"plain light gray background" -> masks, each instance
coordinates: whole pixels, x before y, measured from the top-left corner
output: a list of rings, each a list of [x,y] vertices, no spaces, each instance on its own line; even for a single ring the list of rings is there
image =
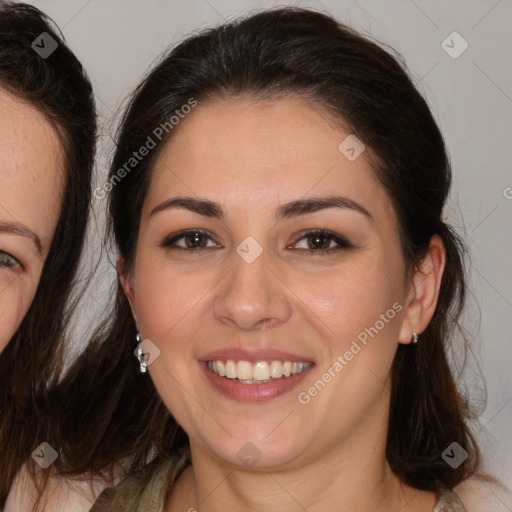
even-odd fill
[[[483,444],[487,468],[512,488],[512,215],[512,175],[511,171],[512,123],[511,36],[512,3],[508,0],[487,0],[427,1],[421,0],[371,1],[326,0],[297,2],[292,4],[324,11],[400,51],[439,123],[450,153],[454,174],[454,183],[447,215],[469,245],[472,260],[469,268],[471,293],[464,323],[472,345],[463,379],[469,387],[475,405],[482,399],[482,384],[473,373],[479,365],[487,386],[488,402],[475,431]],[[102,138],[98,155],[98,184],[104,183],[110,153],[115,114],[125,98],[164,49],[189,33],[264,8],[291,4],[286,2],[235,0],[39,0],[31,2],[52,17],[62,30],[68,43],[82,61],[92,80],[101,117]],[[103,255],[99,269],[80,311],[76,339],[78,348],[104,308],[109,286],[115,279],[114,269]],[[97,200],[95,207],[97,218],[92,228],[86,270],[98,260],[105,202]],[[451,49],[452,57],[441,47],[444,40]],[[459,57],[453,58],[465,45],[469,46]]]

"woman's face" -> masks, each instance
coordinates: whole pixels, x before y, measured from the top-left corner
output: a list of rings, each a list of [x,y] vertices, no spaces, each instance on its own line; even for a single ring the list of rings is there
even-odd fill
[[[56,131],[40,111],[0,88],[0,297],[0,353],[15,333],[33,300],[58,219],[62,185],[62,148]]]
[[[200,104],[181,124],[158,158],[143,209],[134,269],[129,276],[122,276],[143,339],[150,339],[148,354],[160,354],[148,368],[164,403],[189,435],[194,450],[238,466],[284,467],[333,454],[334,447],[347,446],[358,436],[385,436],[389,401],[390,367],[399,341],[408,342],[413,334],[404,323],[408,289],[396,218],[391,202],[369,166],[367,150],[355,159],[361,147],[342,130],[320,109],[293,98],[260,103],[248,98]]]

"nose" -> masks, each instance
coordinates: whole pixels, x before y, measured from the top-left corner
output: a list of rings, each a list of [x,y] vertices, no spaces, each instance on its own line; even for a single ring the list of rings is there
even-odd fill
[[[213,304],[215,317],[222,322],[233,325],[244,331],[248,331],[266,328],[286,321],[291,316],[291,305],[289,291],[286,286],[272,269],[268,251],[263,250],[262,254],[254,261],[248,262],[237,254],[233,255],[233,268],[222,282]]]

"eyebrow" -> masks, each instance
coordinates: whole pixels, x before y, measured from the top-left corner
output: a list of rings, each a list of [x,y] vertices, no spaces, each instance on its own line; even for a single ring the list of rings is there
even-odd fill
[[[42,244],[40,239],[35,233],[25,226],[21,224],[15,223],[6,223],[0,222],[0,233],[5,233],[23,237],[28,239],[32,241],[36,247],[39,255],[42,255],[43,251]]]
[[[275,216],[277,220],[282,220],[314,212],[333,207],[352,210],[360,213],[372,221],[374,220],[369,211],[357,202],[341,196],[327,196],[325,197],[320,197],[296,200],[280,206],[277,210]],[[203,216],[221,219],[225,219],[225,212],[221,205],[213,201],[191,197],[176,197],[167,200],[155,207],[150,213],[150,217],[162,211],[175,208],[183,208]]]

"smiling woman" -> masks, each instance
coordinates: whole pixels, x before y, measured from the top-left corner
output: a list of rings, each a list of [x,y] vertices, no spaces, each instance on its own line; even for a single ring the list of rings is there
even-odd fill
[[[58,379],[62,365],[64,335],[72,304],[68,304],[72,291],[86,229],[95,141],[95,117],[91,86],[79,62],[52,29],[50,22],[41,12],[31,6],[0,1],[0,319],[0,509],[4,505],[9,489],[17,472],[40,443],[47,440],[47,389]],[[51,55],[38,53],[32,45],[50,48],[50,39],[57,46]]]
[[[426,104],[399,63],[388,52],[328,16],[308,10],[290,8],[264,12],[193,36],[169,52],[136,90],[122,122],[111,170],[112,178],[160,125],[193,97],[198,105],[114,186],[110,200],[111,227],[119,253],[119,284],[115,310],[53,396],[57,422],[54,438],[62,453],[54,467],[64,475],[123,473],[129,475],[121,484],[105,491],[91,510],[202,510],[296,510],[463,511],[463,505],[452,489],[479,472],[479,452],[468,427],[470,412],[451,374],[445,353],[464,302],[465,285],[461,242],[442,218],[452,176],[442,136]],[[300,401],[306,391],[315,399]]]

